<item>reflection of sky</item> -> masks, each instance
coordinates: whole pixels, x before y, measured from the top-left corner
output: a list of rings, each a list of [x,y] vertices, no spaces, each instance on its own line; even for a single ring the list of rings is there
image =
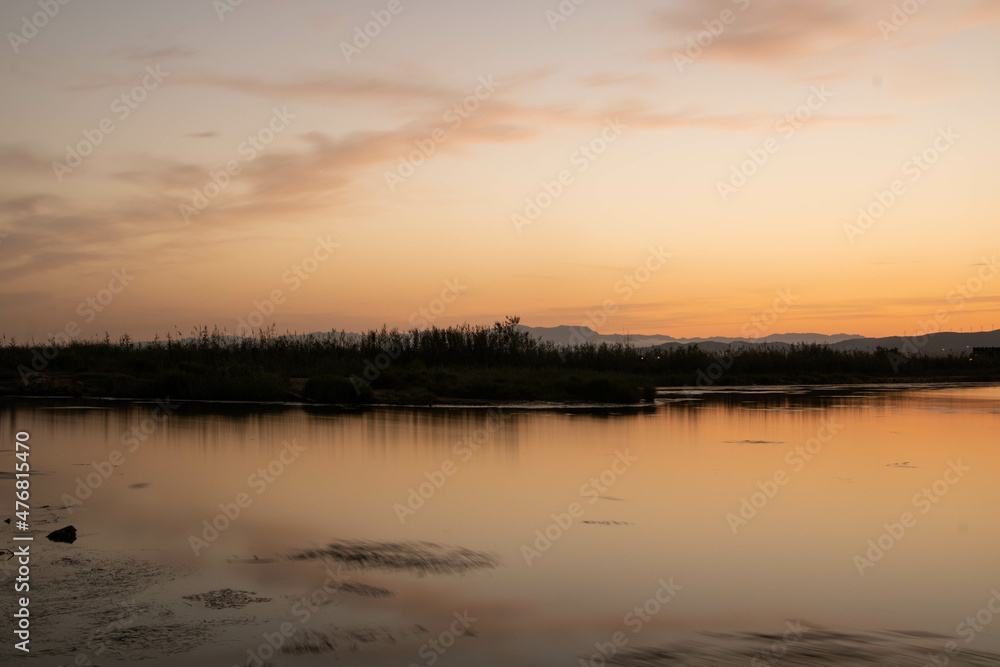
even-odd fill
[[[997,4],[989,0],[928,3],[899,31],[884,41],[877,23],[891,14],[891,2],[756,0],[681,74],[672,56],[724,9],[742,5],[724,0],[586,4],[552,31],[545,12],[559,3],[403,2],[404,10],[349,64],[340,46],[385,3],[243,3],[220,22],[210,1],[69,3],[24,46],[0,49],[5,118],[0,130],[0,261],[0,301],[7,335],[46,337],[77,317],[76,304],[105,286],[111,270],[124,266],[140,276],[83,335],[109,330],[144,337],[203,321],[230,327],[277,287],[284,272],[310,253],[316,237],[330,235],[343,249],[274,315],[279,327],[302,331],[402,325],[456,276],[471,287],[438,322],[485,321],[516,312],[533,325],[579,324],[646,255],[648,246],[664,246],[675,257],[603,326],[606,332],[667,333],[679,336],[734,335],[784,288],[802,296],[778,329],[883,335],[903,333],[938,310],[999,237],[991,215],[998,201],[990,180],[998,136],[992,112],[996,105]],[[297,118],[191,225],[184,225],[177,208],[237,153],[241,141],[264,126],[276,105]],[[570,155],[617,115],[629,128],[530,228],[517,235],[509,217],[570,163]],[[730,202],[721,202],[716,184],[775,132],[775,121],[805,102],[813,86],[826,85],[834,96]],[[902,165],[950,125],[962,138],[853,246],[842,229],[901,173]],[[449,137],[401,188],[390,193],[384,175],[435,128],[445,126]],[[51,165],[108,115],[117,125],[80,167],[58,184]],[[124,121],[110,113],[113,100],[139,83],[152,64],[170,76]],[[998,287],[993,283],[950,318],[949,328],[992,326]],[[481,76],[494,76],[502,85],[461,127],[451,130],[442,115],[475,90]],[[3,32],[15,31],[38,4],[19,0],[0,9]]]
[[[202,579],[271,594],[305,593],[323,580],[321,566],[225,565],[227,558],[266,558],[338,539],[421,540],[498,553],[504,562],[497,570],[417,579],[402,574],[360,573],[354,579],[396,590],[393,600],[358,603],[357,618],[386,618],[397,624],[443,625],[451,612],[467,608],[480,615],[480,643],[467,646],[473,654],[494,643],[512,656],[530,644],[555,652],[578,651],[622,628],[626,614],[654,594],[663,578],[685,587],[643,630],[642,643],[705,629],[773,630],[790,617],[835,628],[928,630],[947,634],[985,604],[997,582],[998,533],[995,446],[996,388],[836,398],[837,407],[807,409],[809,397],[793,396],[791,405],[769,410],[768,397],[743,407],[707,401],[692,407],[662,407],[655,413],[609,416],[517,411],[468,462],[459,461],[451,446],[490,423],[485,411],[378,410],[349,414],[307,414],[296,409],[262,414],[215,415],[182,408],[127,460],[71,518],[81,533],[80,546],[134,550],[209,567]],[[2,412],[2,428],[30,430],[36,467],[51,474],[36,477],[36,503],[55,505],[89,467],[73,465],[106,458],[124,430],[149,414],[143,407],[81,412],[20,408]],[[193,559],[186,537],[240,492],[249,492],[254,502],[200,559]],[[626,526],[574,525],[527,568],[520,549],[576,501],[584,506],[582,520],[629,522]],[[919,519],[887,556],[859,578],[853,559],[907,510]],[[735,536],[725,517],[781,469],[791,481]],[[403,526],[393,507],[451,458],[458,470]],[[258,496],[247,477],[276,457],[282,442],[294,439],[308,449]],[[942,476],[952,460],[973,469],[924,516],[911,498]],[[618,450],[640,459],[591,504],[580,487],[609,468]],[[785,456],[817,433],[823,419],[843,426],[837,436],[797,471]],[[989,648],[995,633],[977,639],[976,648]],[[138,481],[151,483],[145,490],[127,488]],[[334,614],[350,614],[355,607],[338,607]]]

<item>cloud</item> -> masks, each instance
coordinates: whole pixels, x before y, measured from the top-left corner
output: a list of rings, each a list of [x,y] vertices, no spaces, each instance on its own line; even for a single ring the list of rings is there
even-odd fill
[[[959,8],[948,26],[949,31],[962,30],[968,28],[989,25],[995,29],[1000,28],[1000,4],[994,0],[974,0],[970,2],[964,3],[957,1],[949,6]]]
[[[255,234],[261,225],[351,206],[377,206],[380,200],[361,179],[373,175],[380,188],[382,170],[394,168],[400,157],[414,151],[416,140],[426,140],[435,128],[447,128],[438,109],[389,130],[349,132],[339,137],[313,130],[284,138],[244,166],[229,186],[186,226],[178,207],[192,202],[192,193],[209,183],[209,172],[238,157],[236,148],[213,165],[143,154],[133,156],[130,165],[109,175],[119,194],[92,202],[81,197],[71,199],[36,193],[0,200],[0,223],[16,237],[0,263],[0,278],[58,269],[75,270],[135,255],[152,262],[168,262],[184,253],[204,250],[209,238]],[[772,122],[771,114],[708,115],[691,111],[662,113],[631,102],[603,112],[583,112],[560,106],[525,106],[490,98],[457,128],[448,130],[448,140],[439,146],[435,155],[451,154],[471,145],[504,145],[531,141],[548,130],[572,126],[602,127],[609,118],[619,117],[629,128],[656,129],[702,128],[737,133]],[[48,163],[21,147],[0,145],[0,168],[50,172]],[[856,122],[860,119],[829,118],[827,122]],[[211,137],[214,131],[187,136]]]
[[[705,22],[716,21],[726,9],[736,17],[704,51],[702,59],[758,63],[784,63],[821,54],[866,42],[878,36],[869,5],[853,1],[802,2],[798,0],[756,0],[748,5],[728,0],[700,0],[680,3],[671,11],[658,16],[657,27],[678,40],[663,52],[669,56],[686,46],[688,38],[706,30]]]
[[[358,78],[336,75],[274,81],[252,76],[233,76],[207,73],[185,74],[170,72],[170,86],[198,86],[230,91],[267,99],[283,101],[298,100],[323,103],[342,104],[345,97],[380,100],[392,102],[410,102],[425,101],[443,103],[455,97],[456,93],[448,89],[427,84],[372,78]],[[106,79],[73,83],[66,88],[72,91],[86,91],[106,89],[116,89],[128,84],[132,80],[127,78]]]
[[[385,103],[392,109],[409,109],[401,103],[429,103],[443,110],[463,101],[481,87],[480,79],[471,80],[464,84],[448,86],[427,82],[428,77],[422,77],[423,82],[417,82],[418,77],[384,78],[348,76],[337,73],[287,79],[276,81],[253,76],[237,76],[206,72],[186,73],[170,72],[170,86],[196,86],[228,91],[285,103],[296,102],[326,104],[341,107],[347,98]],[[486,77],[496,83],[502,94],[508,95],[543,80],[551,73],[545,69],[538,69],[501,79],[492,76]],[[72,91],[114,90],[134,83],[134,77],[121,76],[74,82],[65,89]]]
[[[657,84],[659,80],[656,76],[640,74],[625,74],[610,72],[603,72],[579,78],[577,82],[587,87],[598,88],[623,85],[630,85],[647,86]]]
[[[35,194],[33,195],[19,196],[0,200],[0,214],[13,215],[21,215],[34,213],[47,204],[55,204],[59,202],[60,198],[53,195],[43,194]]]
[[[799,65],[804,61],[830,60],[842,66],[858,58],[862,47],[883,47],[886,43],[878,22],[892,20],[892,3],[874,3],[867,0],[826,0],[820,3],[792,0],[689,0],[680,2],[670,10],[656,14],[654,24],[657,30],[668,35],[671,43],[655,53],[660,57],[673,59],[675,54],[683,53],[695,36],[706,31],[706,23],[716,22],[724,10],[731,11],[735,17],[696,57],[708,61],[777,66]],[[1000,5],[993,0],[958,0],[936,6],[925,5],[897,31],[908,33],[904,48],[924,47],[953,32],[1000,18]],[[836,76],[832,71],[824,76]]]
[[[237,77],[213,75],[178,76],[171,82],[176,85],[188,85],[205,86],[238,92],[271,99],[308,99],[333,102],[342,101],[344,96],[383,99],[393,101],[440,101],[455,95],[446,89],[425,84],[376,79],[358,79],[336,76],[320,77],[295,81],[270,81],[253,77]]]
[[[41,175],[52,176],[51,162],[46,160],[26,147],[3,143],[0,147],[0,171],[6,171],[17,174]]]
[[[110,55],[123,60],[146,63],[165,60],[191,58],[200,54],[197,50],[175,46],[157,48],[143,47],[125,48],[113,50]]]

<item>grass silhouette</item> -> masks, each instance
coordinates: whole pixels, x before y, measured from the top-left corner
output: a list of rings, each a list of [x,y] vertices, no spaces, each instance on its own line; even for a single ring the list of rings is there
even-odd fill
[[[0,348],[0,394],[19,394],[258,401],[295,400],[342,404],[379,402],[425,404],[444,399],[501,401],[542,400],[619,403],[635,403],[653,398],[657,386],[731,386],[761,384],[815,384],[914,381],[994,381],[1000,379],[1000,357],[918,356],[905,357],[899,350],[851,351],[816,344],[743,346],[717,354],[692,346],[641,349],[623,343],[558,346],[537,339],[518,327],[517,316],[489,327],[465,325],[404,332],[384,327],[358,335],[334,332],[324,335],[276,334],[274,327],[257,331],[253,336],[231,336],[218,329],[196,328],[190,337],[172,336],[140,344],[129,338],[21,344],[6,338]]]

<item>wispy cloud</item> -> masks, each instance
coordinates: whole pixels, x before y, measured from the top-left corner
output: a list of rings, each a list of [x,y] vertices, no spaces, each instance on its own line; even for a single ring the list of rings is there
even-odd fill
[[[798,0],[755,0],[742,11],[730,0],[700,0],[696,2],[682,2],[657,16],[656,27],[671,36],[672,43],[660,53],[669,56],[683,48],[688,37],[705,30],[704,22],[717,19],[725,9],[737,16],[702,54],[701,59],[751,63],[784,63],[844,49],[871,41],[879,35],[873,28],[878,14],[872,3],[852,0],[834,0],[823,2],[802,2]]]
[[[457,96],[455,91],[425,83],[373,78],[359,78],[342,75],[333,75],[275,81],[253,76],[233,76],[208,73],[171,73],[170,86],[198,86],[241,93],[251,96],[280,101],[297,100],[335,104],[342,104],[346,97],[372,99],[394,102],[413,102],[418,101],[442,103]],[[84,91],[119,88],[132,80],[126,76],[98,79],[73,83],[67,86],[67,90]]]
[[[655,84],[658,80],[656,77],[650,75],[626,73],[608,72],[602,72],[579,78],[578,81],[581,85],[588,87],[597,88],[616,86],[643,86]]]
[[[144,47],[135,47],[116,49],[111,52],[112,57],[124,60],[144,63],[165,61],[166,60],[192,58],[200,54],[197,50],[176,46],[169,46],[160,48]]]
[[[706,30],[705,21],[715,21],[725,9],[736,16],[697,56],[703,61],[780,66],[798,66],[804,61],[825,59],[844,65],[855,61],[859,56],[858,49],[873,46],[883,47],[886,42],[878,22],[892,19],[893,3],[877,3],[866,0],[827,0],[823,2],[804,2],[800,0],[752,0],[742,12],[733,0],[689,0],[678,3],[654,16],[654,28],[668,36],[669,43],[655,53],[660,57],[671,58],[688,46],[688,38]],[[953,32],[1000,19],[1000,5],[992,0],[956,0],[937,7],[923,5],[912,17],[907,14],[907,38],[899,44],[904,48],[916,48],[926,46]],[[910,30],[917,23],[922,28]]]
[[[0,171],[5,171],[17,174],[28,174],[35,175],[42,174],[51,175],[52,171],[51,163],[27,147],[10,144],[0,144]]]

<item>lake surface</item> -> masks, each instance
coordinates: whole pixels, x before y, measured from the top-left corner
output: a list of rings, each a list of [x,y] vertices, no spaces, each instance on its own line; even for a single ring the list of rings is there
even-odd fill
[[[33,494],[33,517],[41,522],[34,545],[58,567],[71,567],[77,554],[108,554],[165,565],[171,574],[128,594],[144,628],[227,621],[180,656],[134,653],[133,664],[246,665],[286,622],[297,638],[275,641],[285,652],[262,650],[270,665],[552,665],[677,663],[629,652],[644,647],[743,644],[741,662],[689,660],[686,664],[780,664],[779,656],[802,643],[788,627],[872,638],[941,654],[952,637],[965,657],[1000,649],[1000,614],[987,610],[1000,587],[1000,387],[806,389],[802,388],[662,394],[653,408],[588,410],[553,407],[377,409],[347,412],[289,406],[173,405],[146,403],[26,403],[0,405],[1,471],[12,471],[14,432],[30,432]],[[39,664],[73,664],[62,629],[45,627],[45,616],[37,618]],[[228,588],[269,599],[215,611],[183,597]],[[79,533],[73,545],[46,542],[46,532],[72,523]],[[39,600],[57,592],[45,583],[45,561],[37,569]],[[331,588],[332,581],[377,589]],[[313,599],[315,611],[303,612],[303,597]],[[779,653],[760,653],[780,641]]]

